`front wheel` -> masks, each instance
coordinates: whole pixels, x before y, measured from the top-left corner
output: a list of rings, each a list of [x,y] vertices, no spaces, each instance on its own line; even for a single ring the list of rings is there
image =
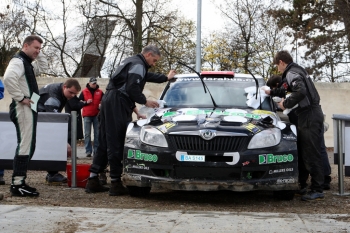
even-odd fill
[[[144,197],[148,196],[151,190],[151,187],[143,187],[131,186],[127,186],[130,196],[137,197]]]

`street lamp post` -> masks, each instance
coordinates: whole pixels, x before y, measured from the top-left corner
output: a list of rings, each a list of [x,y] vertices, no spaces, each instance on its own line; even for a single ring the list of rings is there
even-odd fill
[[[201,71],[201,0],[197,0],[197,36],[196,53],[196,71],[199,72]]]

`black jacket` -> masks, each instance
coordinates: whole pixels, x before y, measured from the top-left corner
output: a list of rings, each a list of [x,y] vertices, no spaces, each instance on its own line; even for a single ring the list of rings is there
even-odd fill
[[[150,67],[142,54],[137,54],[137,55],[127,58],[123,61],[112,76],[106,89],[107,90],[117,89],[127,97],[134,106],[129,107],[131,108],[135,107],[135,102],[142,104],[146,104],[146,98],[142,92],[146,83],[146,82],[150,82],[159,83],[165,82],[169,79],[163,74],[159,74],[148,72],[148,70]]]
[[[307,73],[305,69],[295,63],[290,63],[286,68],[284,72],[283,72],[281,84],[287,82],[288,86],[287,87],[287,91],[292,93],[283,103],[285,108],[291,108],[297,104],[299,105],[299,108],[304,108],[308,107],[312,105],[319,105],[320,101],[319,95],[310,77]]]
[[[41,88],[39,91],[40,98],[38,102],[38,111],[41,112],[62,112],[63,109],[66,104],[67,100],[63,93],[63,83],[52,83],[54,84],[49,84]]]

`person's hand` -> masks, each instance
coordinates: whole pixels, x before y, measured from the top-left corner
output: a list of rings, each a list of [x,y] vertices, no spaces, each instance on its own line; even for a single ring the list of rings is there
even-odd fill
[[[264,90],[265,92],[265,94],[270,95],[271,91],[269,90]]]
[[[146,115],[141,114],[137,114],[137,119],[147,119]]]
[[[285,106],[284,108],[283,103],[285,99],[283,97],[282,100],[278,103],[277,103],[280,109],[285,110]]]
[[[71,147],[69,143],[67,143],[67,157],[71,157],[72,151]]]
[[[145,104],[146,107],[153,108],[158,108],[159,106],[158,102],[156,101],[151,100],[147,100]]]
[[[168,76],[168,80],[172,80],[170,79],[174,78],[175,74],[176,76],[176,71],[174,70],[170,70],[170,73],[169,71],[167,78]]]
[[[92,99],[89,99],[85,102],[88,104],[92,103]]]
[[[26,105],[30,107],[31,107],[31,103],[35,103],[33,101],[27,98],[24,98],[20,103],[24,105]]]

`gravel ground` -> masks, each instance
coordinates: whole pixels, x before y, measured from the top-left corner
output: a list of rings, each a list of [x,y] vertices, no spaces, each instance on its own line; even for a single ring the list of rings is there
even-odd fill
[[[247,212],[265,212],[311,214],[348,214],[350,207],[350,196],[339,196],[338,183],[338,166],[333,164],[333,151],[329,150],[329,157],[332,168],[332,177],[331,190],[325,191],[325,199],[320,201],[308,202],[303,202],[297,195],[292,201],[283,201],[274,199],[272,192],[263,191],[247,192],[243,193],[227,191],[207,192],[194,192],[159,190],[152,190],[149,196],[145,198],[140,198],[125,196],[109,197],[108,193],[86,194],[83,188],[71,188],[66,185],[56,186],[50,186],[45,183],[46,172],[42,171],[28,171],[27,183],[36,188],[40,192],[40,196],[36,198],[30,198],[12,197],[9,191],[9,187],[12,171],[6,170],[5,177],[6,185],[0,185],[0,193],[4,194],[4,198],[0,202],[1,205],[55,206],[70,207],[118,208],[127,209],[171,210],[216,211]],[[79,158],[77,164],[90,164],[92,160],[83,156],[78,154]],[[345,177],[344,180],[345,193],[350,192],[350,177]],[[77,151],[84,151],[81,146]],[[63,171],[62,175],[67,175]]]

